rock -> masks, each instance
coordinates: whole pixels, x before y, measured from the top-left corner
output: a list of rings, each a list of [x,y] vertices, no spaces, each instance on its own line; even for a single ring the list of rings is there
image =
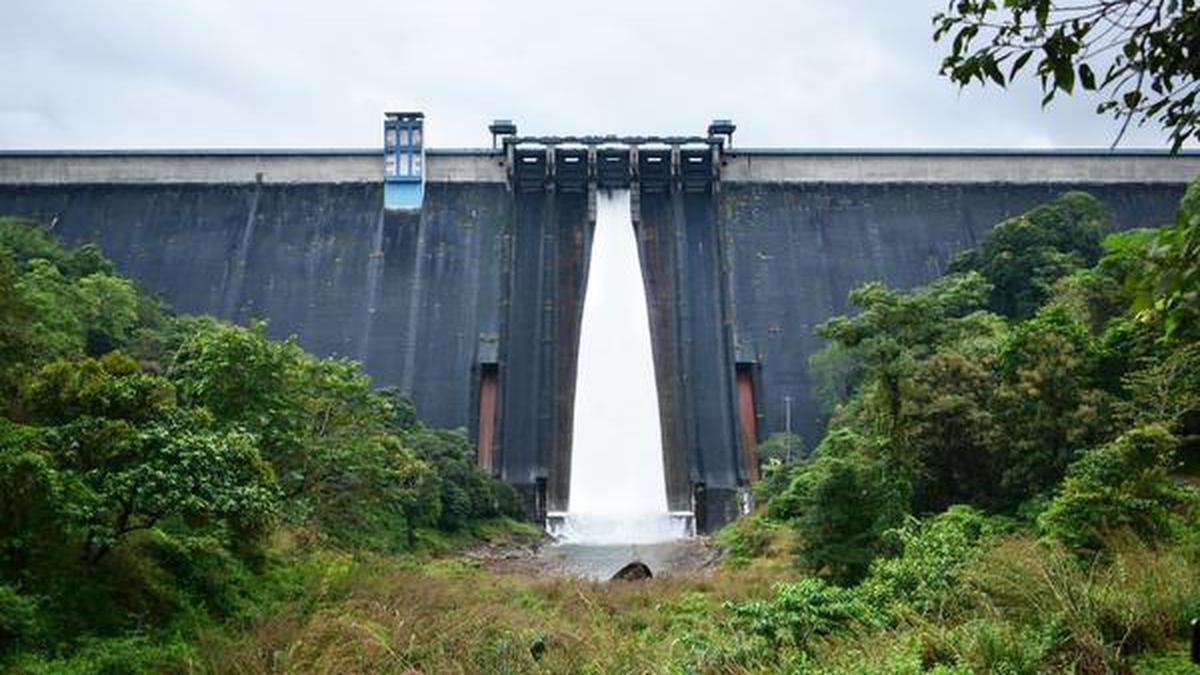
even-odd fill
[[[545,636],[538,635],[530,646],[530,654],[535,661],[539,661],[544,655],[546,651],[546,643]]]
[[[611,577],[612,580],[631,581],[638,581],[652,578],[652,573],[649,567],[644,563],[640,561],[634,561],[624,566]]]

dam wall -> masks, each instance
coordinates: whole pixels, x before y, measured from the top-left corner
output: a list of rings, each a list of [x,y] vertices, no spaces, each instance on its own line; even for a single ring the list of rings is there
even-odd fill
[[[506,481],[535,488],[530,494],[539,511],[566,511],[569,494],[574,391],[584,288],[592,228],[587,193],[531,191],[512,194],[513,222],[508,235],[509,254],[503,281],[506,297],[500,343],[498,424],[499,440],[490,469]]]
[[[241,322],[265,317],[271,336],[296,338],[314,353],[358,359],[379,385],[396,387],[412,395],[419,414],[432,425],[466,428],[478,445],[480,466],[526,491],[533,515],[567,508],[576,355],[597,186],[576,189],[559,179],[523,184],[502,151],[428,150],[422,208],[410,211],[384,210],[383,169],[379,149],[287,151],[0,152],[0,214],[33,217],[68,243],[97,242],[122,271],[159,293],[179,311],[210,314]],[[790,399],[792,426],[810,446],[819,438],[822,418],[807,360],[823,345],[811,329],[833,315],[848,311],[847,291],[874,279],[905,289],[936,278],[956,252],[979,243],[994,224],[1068,190],[1087,190],[1107,205],[1112,230],[1169,223],[1187,183],[1200,175],[1200,154],[1173,156],[1152,152],[738,150],[724,151],[709,183],[650,186],[636,171],[633,213],[647,288],[662,422],[668,501],[672,510],[696,510],[701,528],[711,529],[737,514],[736,492],[754,477],[753,442],[784,429]]]
[[[256,318],[268,320],[268,334],[280,338],[295,335],[304,347],[318,354],[359,359],[379,386],[397,387],[413,394],[420,416],[435,426],[473,428],[472,375],[481,341],[494,351],[502,320],[501,266],[511,215],[511,198],[502,182],[462,182],[447,180],[429,184],[425,207],[419,212],[384,211],[381,171],[378,180],[322,182],[324,155],[313,155],[303,162],[257,162],[243,156],[208,161],[218,169],[203,182],[175,180],[192,169],[168,171],[160,182],[141,182],[153,170],[120,162],[112,183],[91,171],[76,181],[26,180],[27,174],[0,173],[0,214],[30,217],[44,224],[67,244],[97,243],[122,271],[160,295],[180,312],[214,315],[243,323]],[[156,156],[149,164],[155,168],[165,160]]]

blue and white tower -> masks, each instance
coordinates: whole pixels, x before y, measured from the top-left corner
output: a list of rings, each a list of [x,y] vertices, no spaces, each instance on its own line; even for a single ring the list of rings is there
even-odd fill
[[[384,203],[386,209],[407,210],[421,209],[423,200],[424,160],[423,137],[423,112],[387,112],[385,116],[385,126],[384,130],[385,178]]]

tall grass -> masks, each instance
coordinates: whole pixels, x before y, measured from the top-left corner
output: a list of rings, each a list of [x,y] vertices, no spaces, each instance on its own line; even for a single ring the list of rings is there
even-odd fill
[[[1053,672],[1102,673],[1185,672],[1181,652],[1187,619],[1200,612],[1200,567],[1178,550],[1152,549],[1132,538],[1108,543],[1106,558],[1080,558],[1060,546],[1021,535],[1004,535],[985,544],[942,591],[953,603],[930,596],[932,586],[910,596],[901,591],[872,606],[878,593],[868,586],[835,591],[838,599],[870,606],[866,616],[891,615],[891,620],[836,622],[799,640],[769,640],[738,608],[763,608],[750,619],[807,616],[806,597],[780,595],[809,583],[785,565],[736,563],[703,576],[663,577],[639,583],[608,583],[566,578],[494,573],[455,553],[367,557],[298,550],[264,579],[273,589],[258,616],[200,630],[199,637],[162,643],[136,639],[100,644],[69,661],[28,662],[16,672],[121,672],[121,662],[152,672],[265,674],[272,673],[439,673],[846,673],[1034,674]]]
[[[775,578],[766,573],[718,573],[710,577],[655,579],[639,584],[615,584],[560,578],[542,580],[493,574],[462,560],[436,560],[417,565],[400,564],[396,559],[382,558],[362,565],[322,606],[307,614],[294,607],[257,619],[235,638],[220,632],[204,636],[201,652],[207,655],[206,669],[216,672],[257,673],[297,672],[314,673],[372,672],[377,673],[659,673],[676,672],[679,666],[714,660],[713,647],[729,641],[720,631],[721,602],[728,599],[747,600],[766,597]]]
[[[206,634],[200,646],[204,670],[225,673],[764,673],[1003,673],[1018,675],[1049,672],[1128,673],[1140,656],[1166,654],[1181,647],[1187,620],[1200,610],[1200,577],[1193,562],[1175,551],[1150,549],[1132,539],[1111,544],[1106,559],[1079,559],[1057,545],[1011,535],[995,543],[965,569],[954,595],[968,598],[951,613],[905,612],[893,622],[821,635],[799,648],[771,644],[740,624],[729,608],[756,601],[778,602],[778,582],[796,582],[796,575],[767,566],[728,567],[705,577],[662,578],[634,584],[494,574],[455,557],[416,564],[388,557],[362,563],[327,586],[321,602],[307,610],[296,603],[253,622],[233,638],[228,632]]]
[[[1183,639],[1188,621],[1200,611],[1200,567],[1178,551],[1150,549],[1131,536],[1109,543],[1107,556],[1080,559],[1058,544],[1014,537],[997,544],[970,572],[969,581],[975,588],[979,611],[1019,626],[1029,627],[1053,637],[1052,657],[1058,665],[1086,673],[1122,672],[1128,656],[1142,652],[1166,651]]]

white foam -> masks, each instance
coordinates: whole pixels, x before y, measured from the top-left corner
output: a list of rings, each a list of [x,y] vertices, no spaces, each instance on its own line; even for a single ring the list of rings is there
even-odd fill
[[[590,545],[642,545],[668,542],[694,536],[694,524],[691,512],[634,514],[622,513],[584,513],[567,512],[547,514],[547,532],[559,542]]]

